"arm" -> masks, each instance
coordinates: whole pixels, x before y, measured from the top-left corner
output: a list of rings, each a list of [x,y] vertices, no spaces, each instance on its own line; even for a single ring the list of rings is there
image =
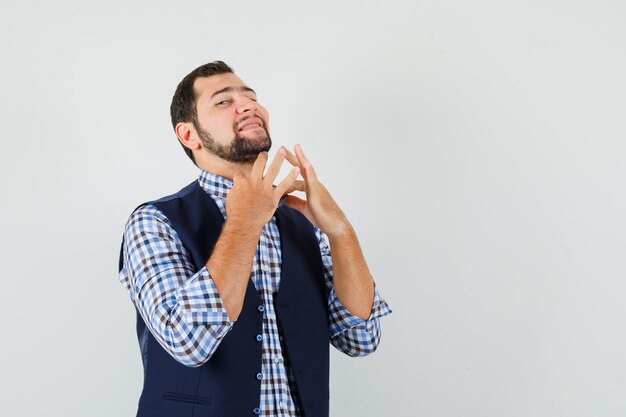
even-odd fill
[[[187,366],[200,366],[209,359],[238,316],[241,310],[258,240],[264,225],[272,216],[283,194],[298,187],[297,168],[275,188],[272,183],[279,171],[285,153],[278,155],[271,165],[266,176],[262,176],[268,153],[261,153],[255,163],[250,176],[240,173],[235,175],[234,184],[227,197],[226,206],[227,218],[212,252],[205,266],[196,272],[189,260],[189,255],[167,218],[153,206],[143,206],[133,213],[127,224],[124,241],[124,267],[120,273],[120,279],[130,292],[131,298],[152,334],[175,359]]]
[[[290,174],[279,183],[278,187],[272,184],[278,174],[285,155],[284,151],[279,151],[269,167],[265,176],[263,174],[268,157],[267,152],[260,152],[248,176],[241,171],[234,175],[233,186],[229,192],[226,201],[226,222],[206,266],[211,273],[221,296],[229,317],[235,321],[241,311],[256,249],[263,227],[272,217],[282,196],[287,192],[298,188],[297,179],[299,168],[293,168]]]
[[[206,269],[210,271],[229,317],[233,321],[237,319],[241,311],[256,249],[263,228],[250,227],[228,217],[224,225],[220,236],[206,265]]]
[[[326,234],[330,239],[330,244],[333,249],[332,260],[335,266],[334,274],[337,296],[350,312],[364,319],[368,319],[374,297],[374,284],[352,226],[326,188],[318,179],[315,170],[300,147],[296,144],[295,155],[287,151],[286,158],[293,165],[301,169],[305,184],[306,200],[293,196],[288,196],[284,203],[299,211],[316,227]]]
[[[339,350],[353,357],[367,355],[375,351],[380,341],[381,331],[379,318],[391,313],[389,306],[380,296],[374,285],[373,292],[373,306],[370,300],[370,308],[364,319],[351,313],[340,300],[336,291],[337,285],[336,268],[333,274],[333,262],[338,256],[334,251],[332,254],[322,232],[316,228],[316,233],[318,240],[323,263],[325,280],[329,293],[329,330],[331,344]],[[369,281],[373,281],[368,273]]]
[[[374,283],[362,253],[355,232],[348,223],[347,226],[329,237],[330,245],[332,249],[332,260],[334,268],[334,285],[337,296],[340,301],[352,314],[364,319],[368,319],[372,308],[374,296]]]
[[[132,300],[150,331],[167,352],[178,361],[187,366],[199,366],[208,360],[232,325],[209,271],[205,267],[196,272],[189,259],[189,255],[169,221],[156,207],[149,205],[141,207],[134,212],[127,223],[124,236],[124,267],[120,273],[120,279],[127,288]]]
[[[306,200],[293,196],[288,196],[284,203],[299,211],[315,226],[324,265],[326,282],[329,289],[330,334],[332,344],[339,349],[351,356],[359,356],[368,354],[376,349],[380,336],[380,329],[378,318],[391,312],[388,306],[377,294],[373,280],[361,252],[356,235],[345,215],[334,200],[326,188],[318,179],[314,168],[303,152],[300,146],[296,145],[294,154],[287,150],[286,157],[291,164],[300,168],[305,181]],[[329,238],[332,253],[323,238],[324,232]]]

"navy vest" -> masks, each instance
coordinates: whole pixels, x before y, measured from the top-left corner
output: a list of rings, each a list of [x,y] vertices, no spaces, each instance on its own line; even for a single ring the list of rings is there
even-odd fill
[[[256,341],[256,335],[262,333],[262,302],[253,282],[249,280],[242,310],[232,329],[225,336],[209,361],[198,367],[187,367],[178,362],[165,351],[152,335],[138,312],[136,328],[144,367],[144,384],[138,407],[137,417],[252,417],[259,412],[260,389],[261,383],[255,376],[261,371],[261,342]],[[302,408],[306,417],[327,417],[329,398],[329,343],[327,293],[323,275],[323,266],[316,237],[312,225],[301,213],[282,204],[275,213],[281,241],[282,263],[279,291],[274,300],[280,330],[283,337],[283,350],[291,363]],[[225,219],[211,196],[195,181],[177,193],[146,204],[153,204],[168,218],[188,251],[196,271],[204,267],[220,234]],[[120,253],[120,270],[124,264]]]

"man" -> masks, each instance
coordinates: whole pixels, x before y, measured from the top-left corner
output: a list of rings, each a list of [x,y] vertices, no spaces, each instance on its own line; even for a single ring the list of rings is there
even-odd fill
[[[201,170],[199,178],[177,193],[139,206],[131,215],[127,223],[122,244],[119,279],[126,287],[137,310],[137,331],[144,367],[144,384],[137,415],[153,417],[206,416],[232,417],[253,416],[328,416],[329,353],[328,342],[350,356],[364,356],[376,350],[380,336],[379,318],[392,312],[376,290],[350,223],[319,179],[310,161],[297,144],[293,153],[281,146],[265,172],[271,143],[268,111],[258,103],[256,95],[225,63],[218,60],[195,69],[178,84],[170,109],[174,130],[186,153]],[[273,184],[285,159],[294,167],[277,185]],[[305,191],[306,200],[288,194],[296,190]]]

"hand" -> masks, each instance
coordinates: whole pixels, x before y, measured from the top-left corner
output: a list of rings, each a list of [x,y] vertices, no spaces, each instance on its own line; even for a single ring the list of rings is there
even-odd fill
[[[300,171],[299,167],[294,167],[278,186],[274,186],[273,182],[279,172],[287,151],[281,148],[270,165],[265,176],[263,174],[268,158],[268,152],[261,152],[257,157],[249,176],[241,172],[234,175],[232,188],[229,192],[226,201],[226,211],[227,219],[238,222],[249,228],[260,231],[265,224],[269,222],[276,210],[279,202],[283,195],[296,189],[304,190],[304,182],[296,180]]]
[[[299,144],[294,147],[295,155],[286,150],[286,158],[295,167],[299,167],[305,182],[306,201],[295,196],[288,196],[285,202],[286,205],[299,211],[315,226],[325,233],[329,238],[341,234],[351,227],[345,215],[334,200],[324,185],[319,181],[312,165],[303,152]]]

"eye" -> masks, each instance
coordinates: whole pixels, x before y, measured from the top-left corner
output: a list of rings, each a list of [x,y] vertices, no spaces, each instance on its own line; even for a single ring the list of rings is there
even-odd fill
[[[221,100],[217,102],[216,101],[216,105],[223,105],[229,103],[229,100]]]

